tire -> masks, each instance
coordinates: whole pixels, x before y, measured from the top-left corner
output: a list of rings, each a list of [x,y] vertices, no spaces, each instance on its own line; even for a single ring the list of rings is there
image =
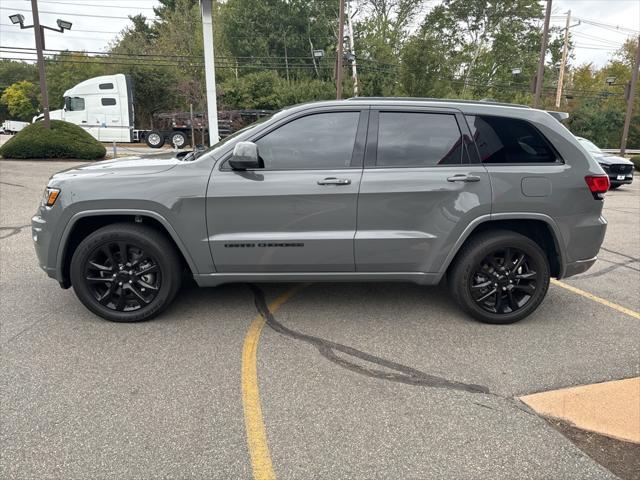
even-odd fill
[[[106,226],[92,233],[79,244],[72,257],[70,269],[71,283],[78,298],[90,311],[107,320],[118,322],[137,322],[150,319],[162,312],[171,302],[180,288],[182,276],[182,271],[180,259],[173,244],[161,233],[147,226],[127,223],[120,223]]]
[[[521,234],[504,230],[495,230],[481,233],[469,239],[458,254],[449,272],[448,281],[451,294],[464,311],[480,322],[494,324],[510,324],[523,319],[535,311],[545,297],[550,281],[550,272],[548,259],[538,244]]]
[[[164,145],[165,141],[164,135],[157,130],[153,130],[145,136],[145,143],[151,148],[160,148]]]
[[[187,136],[183,132],[177,131],[171,134],[170,138],[170,142],[171,146],[174,146],[179,149],[186,147],[188,145],[188,141]]]

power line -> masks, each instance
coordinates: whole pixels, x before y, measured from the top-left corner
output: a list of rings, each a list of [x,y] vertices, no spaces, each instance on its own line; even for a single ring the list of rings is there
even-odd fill
[[[90,7],[113,8],[117,8],[132,9],[132,5],[119,5],[103,4],[79,3],[59,1],[49,0],[39,0],[39,3],[44,4],[69,5],[79,7]],[[152,10],[153,12],[153,7],[143,7],[135,6],[134,8],[137,10]],[[18,1],[14,0],[12,1]]]
[[[59,12],[40,10],[39,13],[55,14],[53,15],[68,16],[85,17],[98,18],[121,19],[131,20],[127,15],[126,17],[122,16],[100,15],[94,14],[72,13],[68,12]],[[9,10],[32,13],[30,9],[13,8],[5,7],[0,7],[1,9]],[[147,17],[146,20],[158,20],[158,17]]]

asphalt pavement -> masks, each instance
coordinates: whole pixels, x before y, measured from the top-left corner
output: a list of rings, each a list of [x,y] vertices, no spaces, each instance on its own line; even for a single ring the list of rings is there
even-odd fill
[[[304,286],[268,316],[257,345],[256,388],[272,471],[279,479],[556,478],[616,478],[518,400],[519,395],[640,375],[640,320],[604,304],[608,302],[640,312],[640,181],[632,185],[607,194],[604,213],[610,224],[599,261],[589,272],[563,282],[599,297],[603,303],[553,284],[542,306],[526,320],[510,326],[484,325],[470,320],[453,304],[444,287],[428,288],[407,284],[313,284]],[[254,478],[256,453],[247,436],[248,425],[243,347],[265,308],[293,285],[229,285],[211,289],[183,288],[173,305],[159,319],[139,324],[116,324],[99,319],[84,308],[70,290],[62,290],[39,269],[32,246],[29,223],[50,173],[76,165],[71,162],[0,161],[0,445],[0,477],[22,479]]]

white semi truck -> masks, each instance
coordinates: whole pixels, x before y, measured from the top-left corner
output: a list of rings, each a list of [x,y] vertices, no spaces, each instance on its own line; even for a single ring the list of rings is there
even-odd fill
[[[117,74],[88,79],[76,85],[64,93],[64,109],[50,111],[50,118],[64,121],[78,125],[84,128],[99,141],[106,142],[132,142],[134,122],[133,94],[130,79],[125,74]],[[33,119],[34,122],[42,119],[44,115],[40,114]]]
[[[133,86],[129,77],[123,74],[116,74],[87,79],[64,92],[64,109],[50,111],[50,118],[61,120],[81,126],[99,141],[106,142],[144,142],[152,148],[160,148],[166,143],[181,148],[187,146],[191,141],[191,134],[192,121],[189,112],[154,113],[154,128],[150,130],[135,129],[134,122]],[[219,135],[223,137],[271,112],[264,110],[218,111]],[[197,112],[193,117],[193,127],[198,136],[203,138],[208,129],[206,118]],[[41,120],[44,115],[40,114],[33,118],[34,122]]]

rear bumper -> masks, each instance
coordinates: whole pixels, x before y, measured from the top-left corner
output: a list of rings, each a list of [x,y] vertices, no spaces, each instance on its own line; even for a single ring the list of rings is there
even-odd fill
[[[566,264],[564,273],[563,278],[569,277],[583,273],[592,267],[597,260],[597,255],[595,257],[587,259],[577,261]]]

